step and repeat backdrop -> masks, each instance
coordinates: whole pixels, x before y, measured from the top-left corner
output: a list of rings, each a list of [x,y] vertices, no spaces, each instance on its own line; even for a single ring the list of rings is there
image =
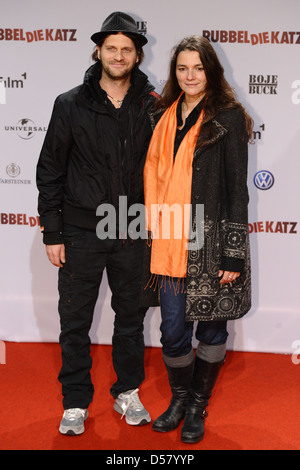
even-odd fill
[[[137,0],[102,2],[98,0],[55,0],[41,2],[37,0],[1,0],[0,31],[0,232],[1,249],[0,270],[0,341],[58,342],[59,324],[57,309],[57,270],[47,259],[39,227],[35,174],[37,162],[56,96],[81,83],[86,69],[92,64],[93,44],[89,36],[100,29],[104,19],[113,11],[125,11],[135,18],[140,31],[147,35],[149,42],[144,48],[146,57],[142,67],[159,94],[166,79],[171,50],[183,37],[196,34],[205,36],[211,41],[225,69],[227,79],[254,120],[253,144],[249,146],[249,228],[251,240],[253,283],[253,308],[244,319],[230,323],[229,348],[233,350],[288,353],[297,353],[300,348],[300,307],[299,288],[300,246],[299,241],[300,109],[300,0],[226,0],[211,0],[207,2],[196,0],[153,0],[149,2]],[[110,345],[114,318],[110,305],[110,292],[105,278],[101,287],[91,334],[92,343]],[[147,346],[160,346],[160,309],[150,309],[145,320],[145,337]]]

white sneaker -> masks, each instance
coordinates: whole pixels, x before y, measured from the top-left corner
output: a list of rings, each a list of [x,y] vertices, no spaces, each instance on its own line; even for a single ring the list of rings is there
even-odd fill
[[[114,410],[121,414],[121,420],[125,415],[127,424],[134,425],[143,425],[152,421],[149,414],[140,401],[138,394],[139,388],[134,390],[130,390],[126,392],[120,394],[115,401],[114,406]]]
[[[61,434],[68,435],[79,435],[85,432],[84,423],[88,416],[88,409],[72,408],[65,410],[62,420],[60,424],[59,431]]]

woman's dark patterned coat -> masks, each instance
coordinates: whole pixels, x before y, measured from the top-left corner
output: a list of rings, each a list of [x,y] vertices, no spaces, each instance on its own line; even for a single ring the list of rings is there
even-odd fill
[[[238,108],[230,108],[220,111],[212,122],[202,128],[200,135],[200,147],[195,151],[193,163],[192,190],[191,198],[193,221],[193,233],[204,233],[204,243],[190,249],[188,253],[186,296],[186,321],[230,320],[242,317],[251,309],[251,285],[250,252],[248,230],[248,203],[249,199],[247,186],[248,142],[243,114]],[[223,270],[241,272],[240,276],[234,283],[221,285],[218,275],[219,269]],[[198,221],[197,212],[197,205],[204,205],[204,219]]]

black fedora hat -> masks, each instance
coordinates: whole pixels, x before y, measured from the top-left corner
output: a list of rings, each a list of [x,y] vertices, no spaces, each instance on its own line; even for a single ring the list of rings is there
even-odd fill
[[[114,12],[108,16],[103,23],[100,31],[95,33],[91,36],[91,40],[97,44],[98,44],[100,40],[110,34],[115,34],[120,32],[125,34],[129,33],[135,36],[138,40],[141,46],[144,46],[148,41],[146,37],[138,32],[137,24],[134,19],[130,16],[122,12]]]

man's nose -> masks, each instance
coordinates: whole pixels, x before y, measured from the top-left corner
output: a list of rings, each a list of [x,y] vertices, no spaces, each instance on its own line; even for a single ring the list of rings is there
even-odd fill
[[[115,59],[118,60],[123,60],[123,55],[122,50],[117,50],[115,54]]]

